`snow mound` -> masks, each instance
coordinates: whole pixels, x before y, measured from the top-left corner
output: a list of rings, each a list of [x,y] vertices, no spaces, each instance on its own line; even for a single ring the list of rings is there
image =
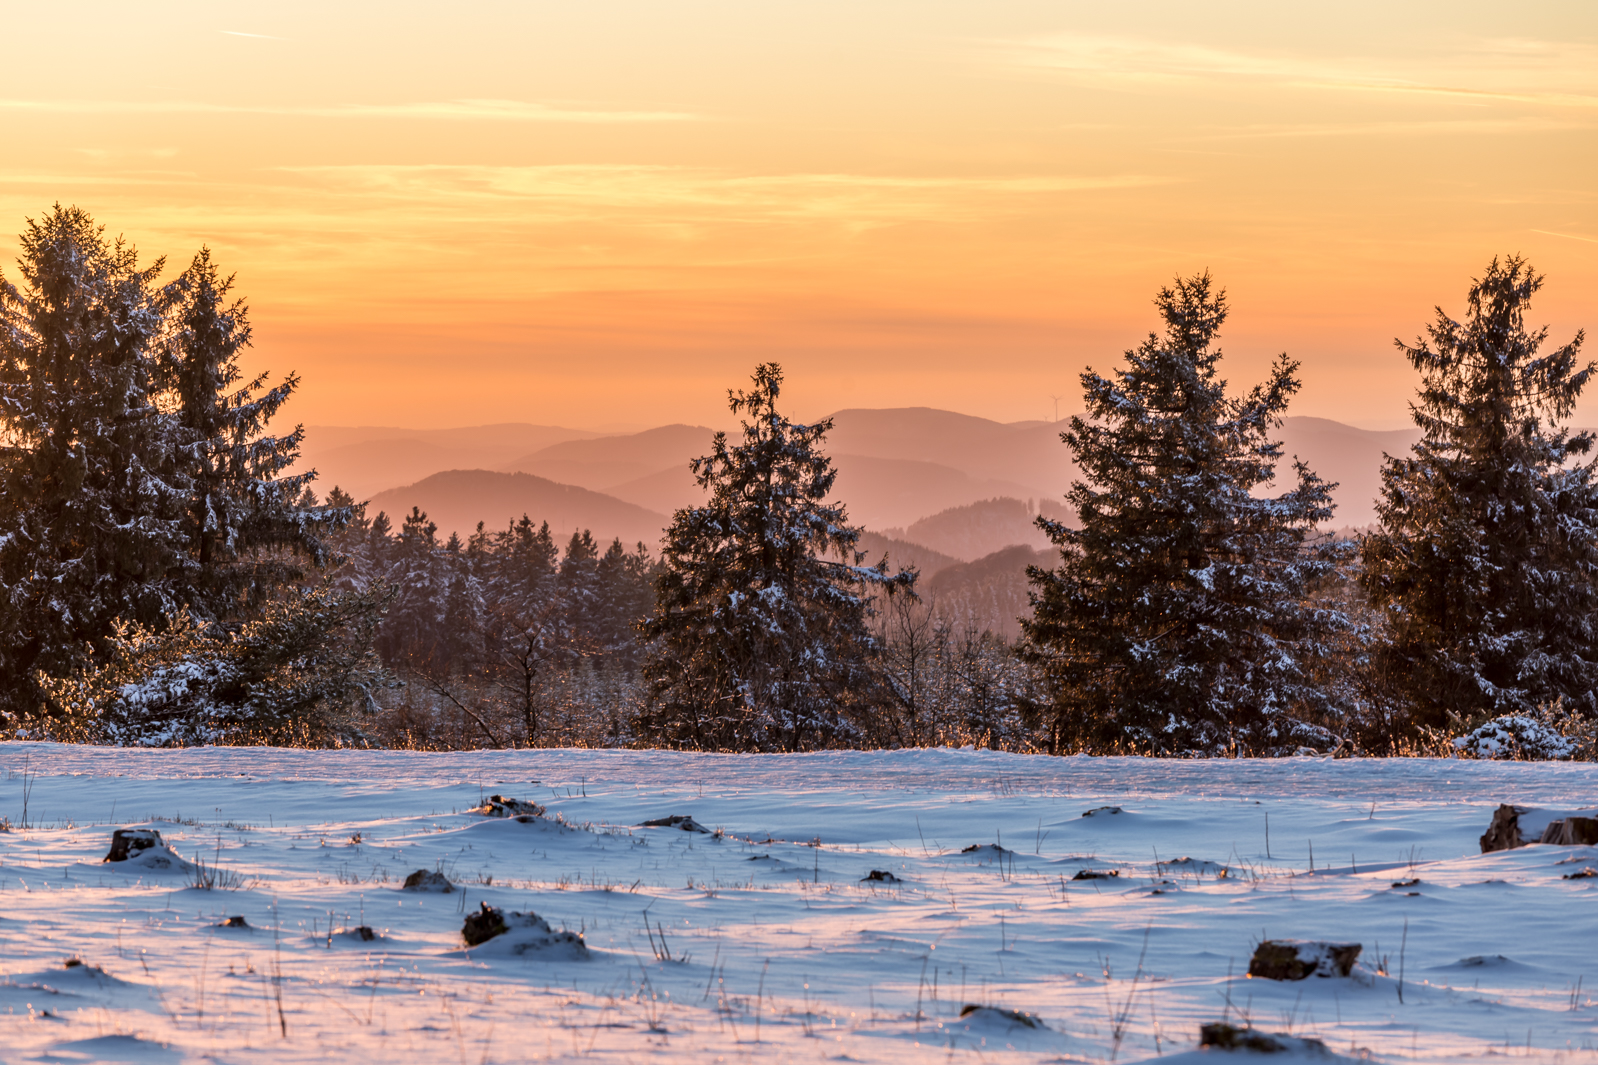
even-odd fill
[[[145,986],[123,980],[107,973],[101,967],[73,958],[67,958],[62,967],[0,978],[0,1008],[26,1011],[29,1006],[54,1010],[78,1008],[91,1005],[143,1008],[155,1012],[157,1004]]]
[[[1533,968],[1501,954],[1475,955],[1462,958],[1455,962],[1433,967],[1432,971],[1470,971],[1487,969],[1507,972],[1522,971],[1531,972]]]
[[[59,1043],[52,1046],[45,1060],[60,1062],[116,1062],[149,1063],[180,1062],[186,1056],[168,1044],[147,1040],[135,1035],[108,1035]]]

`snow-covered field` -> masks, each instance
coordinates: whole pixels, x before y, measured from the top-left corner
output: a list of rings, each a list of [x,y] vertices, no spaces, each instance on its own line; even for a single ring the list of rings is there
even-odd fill
[[[748,757],[577,750],[434,754],[247,749],[157,751],[0,744],[0,813],[19,827],[0,835],[0,1061],[616,1061],[1136,1061],[1161,1055],[1229,1061],[1231,1052],[1196,1051],[1200,1024],[1219,1021],[1321,1040],[1333,1054],[1386,1060],[1473,1061],[1500,1055],[1598,1062],[1592,983],[1598,983],[1598,878],[1565,878],[1598,863],[1593,847],[1536,846],[1482,856],[1476,843],[1497,804],[1598,806],[1598,765],[1399,760],[1182,761],[1037,757],[945,750]],[[1244,975],[1261,937],[1358,941],[1364,948],[1353,975],[1280,983]],[[217,887],[202,890],[181,863],[163,871],[145,858],[105,864],[112,826],[156,828],[181,859],[216,867]],[[462,919],[483,904],[537,915],[584,938],[588,952],[525,927],[463,950]],[[466,812],[492,793],[541,803],[548,817],[521,821]],[[414,870],[441,870],[455,886],[447,895],[400,889]],[[639,824],[682,813],[721,835]],[[1037,1029],[990,1010],[959,1016],[969,1004],[1035,1015]],[[1119,876],[1074,881],[1084,868]]]

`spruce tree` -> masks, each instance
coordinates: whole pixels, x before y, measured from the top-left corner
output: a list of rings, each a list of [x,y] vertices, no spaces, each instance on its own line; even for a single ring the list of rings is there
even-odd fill
[[[1395,342],[1423,378],[1411,415],[1424,434],[1411,455],[1386,459],[1379,513],[1381,529],[1363,541],[1361,586],[1385,615],[1389,640],[1381,656],[1387,680],[1408,700],[1411,725],[1443,726],[1451,713],[1467,721],[1504,713],[1526,713],[1562,698],[1567,709],[1598,713],[1598,638],[1593,625],[1598,593],[1598,489],[1593,479],[1592,434],[1561,428],[1596,368],[1579,360],[1583,332],[1553,351],[1541,353],[1548,329],[1527,329],[1526,310],[1543,281],[1522,258],[1494,259],[1469,291],[1465,319],[1457,322],[1438,308],[1435,321],[1414,345]]]
[[[642,626],[650,647],[645,671],[655,700],[641,731],[665,742],[702,749],[795,750],[857,740],[886,700],[875,663],[876,645],[867,628],[872,594],[911,587],[914,573],[886,574],[886,561],[868,568],[856,547],[862,530],[850,525],[843,504],[828,501],[836,473],[819,447],[832,422],[798,425],[777,410],[783,376],[777,364],[762,364],[753,375],[753,390],[728,392],[731,412],[743,416],[740,444],[717,432],[709,455],[693,460],[692,470],[710,498],[705,505],[677,511],[666,535],[654,613]]]
[[[1038,524],[1062,551],[1058,569],[1031,567],[1033,617],[1022,620],[1024,656],[1042,668],[1050,695],[1050,746],[1154,752],[1269,750],[1328,738],[1296,720],[1293,712],[1317,705],[1320,695],[1304,680],[1303,656],[1313,652],[1317,632],[1338,619],[1300,606],[1306,587],[1329,572],[1333,563],[1305,549],[1316,525],[1332,516],[1329,486],[1296,460],[1297,487],[1273,498],[1254,494],[1274,479],[1282,448],[1271,437],[1297,388],[1297,363],[1282,355],[1266,381],[1241,397],[1229,397],[1219,373],[1222,354],[1215,341],[1227,316],[1227,303],[1206,272],[1161,290],[1155,303],[1164,321],[1163,335],[1151,334],[1109,379],[1087,370],[1082,376],[1087,410],[1061,436],[1084,475],[1067,494],[1081,528],[1039,516]]]
[[[235,279],[221,276],[207,249],[202,249],[186,272],[167,288],[169,326],[159,350],[158,382],[176,400],[177,446],[189,496],[184,533],[187,544],[187,563],[173,577],[174,595],[205,619],[227,619],[260,602],[284,584],[305,575],[293,556],[298,553],[319,567],[328,561],[322,531],[352,516],[347,507],[318,507],[310,488],[315,471],[285,475],[297,459],[303,431],[298,427],[284,436],[266,435],[267,425],[297,388],[298,376],[291,374],[275,387],[266,388],[266,372],[245,382],[238,358],[252,336],[245,301],[230,298]]]
[[[86,212],[57,206],[40,221],[30,221],[21,238],[20,286],[0,278],[0,494],[0,611],[0,701],[26,712],[38,706],[35,671],[62,676],[81,665],[89,648],[106,649],[115,619],[155,624],[178,605],[166,577],[183,562],[186,493],[171,425],[156,404],[154,347],[163,329],[162,310],[152,284],[162,262],[140,269],[135,249],[120,239],[110,243]]]

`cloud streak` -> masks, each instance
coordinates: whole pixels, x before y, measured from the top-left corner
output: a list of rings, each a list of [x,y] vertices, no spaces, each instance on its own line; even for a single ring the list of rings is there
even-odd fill
[[[402,200],[426,204],[539,205],[556,214],[631,212],[689,217],[775,221],[831,220],[873,225],[909,219],[944,219],[991,214],[1000,209],[996,201],[1035,205],[1037,197],[1169,185],[1177,179],[1139,174],[966,177],[907,177],[836,173],[738,174],[704,168],[631,165],[563,165],[512,167],[427,165],[385,166],[359,165],[283,168],[325,190],[360,191],[363,198]]]
[[[1300,88],[1349,92],[1403,94],[1473,100],[1514,102],[1556,107],[1598,108],[1598,46],[1516,39],[1481,41],[1452,53],[1416,57],[1401,63],[1375,58],[1319,57],[1299,54],[1246,52],[1199,44],[1114,36],[1056,35],[1013,43],[1001,49],[1001,61],[1010,66],[1050,71],[1086,82],[1130,87],[1170,88],[1202,81],[1264,83]]]
[[[505,99],[464,99],[383,104],[303,105],[247,105],[186,101],[44,100],[0,99],[0,111],[93,115],[251,115],[338,119],[398,119],[568,123],[641,123],[697,121],[703,117],[685,112],[580,109]]]

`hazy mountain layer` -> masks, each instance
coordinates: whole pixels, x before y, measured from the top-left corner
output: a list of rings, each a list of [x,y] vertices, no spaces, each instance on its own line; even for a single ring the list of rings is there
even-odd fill
[[[454,470],[438,473],[413,485],[380,493],[372,497],[367,513],[387,512],[396,529],[412,507],[419,507],[438,525],[440,540],[455,532],[466,538],[481,519],[491,529],[502,529],[525,514],[536,523],[547,522],[561,541],[574,531],[588,528],[603,543],[619,537],[627,546],[642,542],[656,552],[668,516],[587,489],[558,483],[528,474],[478,470]]]
[[[319,469],[321,492],[337,483],[359,497],[377,495],[373,508],[397,514],[421,504],[444,530],[470,531],[478,519],[500,521],[523,506],[504,493],[510,481],[487,481],[477,476],[493,468],[610,496],[613,509],[588,508],[618,530],[644,512],[662,516],[646,542],[656,544],[667,514],[704,498],[687,467],[690,459],[708,452],[712,431],[702,426],[668,425],[638,433],[606,435],[559,427],[514,424],[444,430],[308,427],[304,459]],[[961,516],[944,513],[1004,497],[1010,510],[1058,504],[1077,472],[1058,436],[1065,423],[1005,423],[929,408],[839,410],[827,442],[839,470],[837,492],[856,522],[915,540],[950,556],[971,560],[1013,543],[1041,544],[1025,522],[1001,520],[980,506]],[[1360,527],[1373,523],[1383,453],[1403,453],[1417,437],[1416,430],[1367,431],[1322,418],[1289,417],[1280,432],[1286,458],[1301,457],[1326,480],[1338,482],[1336,525]],[[532,495],[522,492],[530,516],[557,524],[557,515],[535,513]],[[449,512],[434,513],[424,498],[449,498]],[[423,493],[394,486],[424,481],[432,482]],[[470,491],[490,492],[473,505]],[[576,504],[562,503],[578,522]],[[1284,469],[1283,489],[1292,476]]]
[[[424,430],[380,426],[366,427],[307,426],[297,470],[318,469],[317,489],[321,495],[336,484],[359,500],[391,488],[414,483],[441,471],[455,469],[498,468],[513,457],[566,440],[589,438],[599,435],[586,430],[518,423],[450,429]]]

